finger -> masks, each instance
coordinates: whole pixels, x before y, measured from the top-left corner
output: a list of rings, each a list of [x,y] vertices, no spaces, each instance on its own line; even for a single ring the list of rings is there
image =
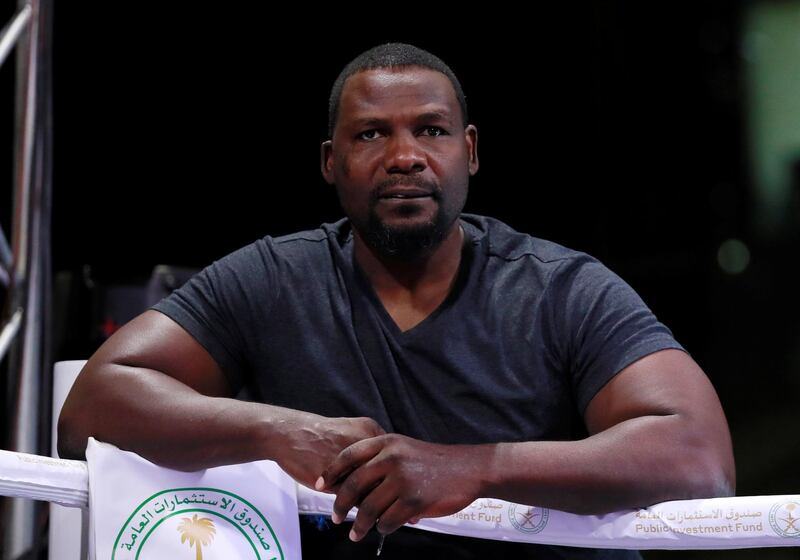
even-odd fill
[[[362,539],[376,523],[386,509],[390,507],[396,500],[396,495],[387,484],[384,482],[374,488],[361,502],[358,506],[358,512],[350,534],[351,541],[358,541]]]
[[[363,417],[359,419],[366,423],[367,427],[367,432],[371,434],[371,436],[377,436],[382,435],[386,433],[384,429],[374,419],[367,417]]]
[[[363,499],[382,481],[384,475],[381,470],[369,464],[362,466],[350,473],[340,486],[333,504],[332,521],[338,524],[346,518],[348,512],[354,507],[360,504]]]
[[[326,484],[325,480],[322,475],[317,478],[314,484],[314,489],[323,492],[330,494],[337,494],[342,483],[353,471],[349,470],[341,474],[338,479],[330,484]]]
[[[407,523],[409,523],[413,520],[419,520],[419,511],[412,509],[407,503],[400,499],[398,499],[381,514],[379,519],[376,524],[376,528],[381,534],[386,535],[392,533]]]
[[[342,478],[349,473],[375,456],[383,447],[382,435],[377,437],[362,440],[353,444],[342,450],[329,466],[323,472],[315,484],[315,488],[321,491],[326,489],[330,489]]]

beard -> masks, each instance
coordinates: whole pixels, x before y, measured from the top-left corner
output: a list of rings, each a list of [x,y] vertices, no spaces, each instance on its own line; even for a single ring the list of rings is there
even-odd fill
[[[452,225],[458,217],[459,212],[448,212],[441,191],[436,185],[414,176],[391,178],[377,186],[370,198],[366,223],[354,224],[365,242],[382,256],[402,260],[414,260],[432,252],[447,236]],[[408,225],[395,226],[385,223],[378,215],[377,209],[382,193],[387,189],[398,184],[414,184],[429,191],[437,207],[435,214],[428,220]],[[406,206],[401,206],[394,211],[401,215],[412,216],[419,210],[411,203]]]
[[[446,237],[452,224],[452,220],[448,220],[443,209],[439,206],[434,216],[431,220],[409,226],[397,227],[388,225],[379,219],[376,212],[371,209],[366,226],[360,230],[364,241],[382,256],[405,260],[413,260],[429,253],[439,245]]]

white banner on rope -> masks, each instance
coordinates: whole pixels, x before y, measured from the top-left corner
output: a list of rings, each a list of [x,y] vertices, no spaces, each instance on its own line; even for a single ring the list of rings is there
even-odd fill
[[[166,557],[166,550],[178,552],[189,543],[216,551],[214,557],[235,557],[216,554],[224,538],[227,546],[243,546],[256,558],[300,558],[297,514],[331,514],[334,497],[297,485],[272,462],[267,461],[209,469],[196,473],[184,473],[158,467],[132,453],[91,440],[87,453],[90,483],[90,511],[94,522],[98,558],[131,558]],[[430,531],[488,539],[602,548],[647,549],[721,549],[800,546],[800,496],[790,495],[688,500],[660,503],[645,509],[594,516],[585,516],[487,498],[479,499],[462,511],[446,517],[421,520],[414,528]],[[162,546],[167,547],[157,553],[151,552]],[[217,533],[208,533],[212,524]],[[353,520],[355,509],[347,517]]]
[[[265,461],[220,467],[189,473],[159,467],[133,453],[122,451],[113,446],[90,439],[87,454],[89,473],[89,508],[94,534],[95,558],[108,560],[183,558],[279,560],[301,558],[296,496],[296,483],[273,462]]]
[[[449,516],[422,520],[412,527],[436,532],[488,539],[596,548],[637,549],[727,549],[800,546],[800,496],[763,496],[674,501],[657,504],[645,509],[594,516],[577,515],[549,509],[484,498],[477,500],[464,510]],[[331,514],[334,497],[298,486],[299,513],[314,514]],[[349,521],[355,518],[355,509],[348,514]]]

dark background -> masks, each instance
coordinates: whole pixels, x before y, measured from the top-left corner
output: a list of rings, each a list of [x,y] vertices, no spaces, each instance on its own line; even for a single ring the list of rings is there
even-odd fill
[[[104,336],[100,328],[103,287],[144,283],[157,263],[199,268],[258,237],[312,228],[342,216],[333,191],[319,173],[319,145],[325,138],[329,87],[342,67],[361,51],[385,41],[409,41],[442,57],[461,79],[479,135],[480,170],[472,182],[466,211],[492,215],[523,231],[593,254],[628,281],[700,363],[718,390],[731,425],[736,453],[739,495],[800,493],[796,464],[800,456],[795,420],[800,381],[800,326],[794,261],[799,249],[794,220],[765,235],[755,229],[742,54],[744,0],[663,3],[609,1],[540,3],[522,12],[464,8],[441,15],[421,6],[397,6],[392,13],[362,12],[357,18],[338,5],[331,14],[310,6],[301,13],[217,5],[62,2],[55,9],[53,256],[59,314],[56,359],[87,358]],[[717,248],[727,238],[741,238],[751,249],[751,265],[740,275],[725,274],[717,265]],[[648,553],[647,558],[789,558],[797,553],[790,550]],[[7,232],[9,223],[5,207],[0,219]]]

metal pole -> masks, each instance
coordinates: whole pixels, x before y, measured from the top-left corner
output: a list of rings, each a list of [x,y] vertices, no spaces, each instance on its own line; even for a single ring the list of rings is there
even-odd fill
[[[0,332],[0,361],[5,355],[5,354],[12,343],[19,330],[22,321],[23,311],[22,309],[17,309],[8,322]]]
[[[0,229],[0,264],[6,269],[11,268],[12,262],[12,253],[2,229]]]
[[[25,3],[15,17],[0,33],[0,64],[1,66],[8,54],[18,40],[19,36],[23,32],[31,17],[32,10],[30,6]]]
[[[53,356],[53,282],[51,244],[52,200],[53,123],[52,77],[53,45],[53,0],[39,0],[37,65],[38,69],[37,92],[36,164],[34,174],[39,193],[40,207],[39,278],[38,286],[40,314],[39,390],[40,400],[38,424],[38,453],[48,455],[51,449],[52,406],[54,361]],[[41,558],[40,550],[47,546],[49,508],[47,504],[39,502],[36,506],[36,519],[40,521],[34,536],[33,558]],[[88,529],[88,515],[84,515],[85,529]],[[55,558],[58,554],[56,550],[49,558]],[[88,545],[88,538],[82,542]]]
[[[50,28],[48,23],[52,11],[38,0],[20,3],[21,9],[31,10],[30,25],[17,50],[18,74],[15,167],[15,201],[12,241],[13,263],[10,275],[9,292],[12,309],[24,309],[21,332],[10,358],[9,374],[14,377],[9,395],[12,413],[10,448],[20,452],[38,453],[43,439],[41,409],[50,407],[46,401],[49,386],[44,377],[44,371],[50,366],[44,317],[48,313],[49,239],[50,178],[49,91],[42,100],[42,87],[49,87],[49,60],[40,67],[40,56],[49,53]],[[14,499],[9,505],[6,529],[4,559],[12,560],[30,552],[39,539],[34,538],[42,532],[36,521],[42,517],[35,514],[42,509],[34,502]]]

